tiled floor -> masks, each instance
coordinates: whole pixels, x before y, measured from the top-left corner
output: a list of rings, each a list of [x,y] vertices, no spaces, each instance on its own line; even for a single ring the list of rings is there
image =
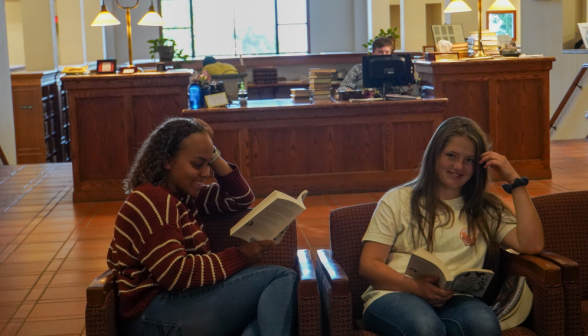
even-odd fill
[[[0,336],[17,335],[84,335],[85,287],[98,275],[106,269],[105,256],[113,231],[114,218],[122,202],[72,203],[72,173],[70,164],[42,164],[34,165],[0,167]],[[530,181],[529,190],[533,196],[572,190],[588,190],[588,140],[556,141],[551,143],[553,180]],[[317,249],[329,247],[328,218],[330,210],[345,206],[377,201],[383,193],[365,193],[359,194],[324,195],[306,197],[307,209],[298,219],[298,243],[300,248]],[[491,186],[507,203],[512,204],[512,199],[501,190],[499,182]]]

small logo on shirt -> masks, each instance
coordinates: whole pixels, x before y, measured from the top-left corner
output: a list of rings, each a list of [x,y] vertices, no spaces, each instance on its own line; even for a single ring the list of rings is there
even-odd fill
[[[460,232],[460,238],[463,242],[465,246],[473,246],[475,242],[475,239],[473,240],[470,238],[467,232],[467,228],[463,228]]]

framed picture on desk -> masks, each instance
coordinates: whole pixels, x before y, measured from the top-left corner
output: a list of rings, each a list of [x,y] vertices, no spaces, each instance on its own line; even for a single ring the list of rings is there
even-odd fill
[[[99,74],[109,74],[116,73],[117,69],[116,68],[116,60],[112,59],[108,60],[97,60],[97,64],[96,71]]]
[[[427,52],[432,53],[436,52],[436,46],[434,45],[430,45],[428,46],[424,46],[422,47],[423,53],[424,56]]]

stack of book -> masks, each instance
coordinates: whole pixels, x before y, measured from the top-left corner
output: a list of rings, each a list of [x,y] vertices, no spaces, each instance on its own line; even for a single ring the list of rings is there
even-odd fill
[[[481,40],[485,53],[490,56],[499,56],[500,54],[498,47],[498,41],[496,33],[488,30],[482,30],[482,38]],[[468,48],[468,55],[473,56],[478,50],[478,32],[473,30],[467,38]]]
[[[458,52],[459,54],[459,59],[465,58],[469,56],[468,51],[468,43],[466,42],[462,43],[453,43],[451,50],[453,52]]]
[[[309,74],[309,88],[312,93],[313,100],[330,99],[331,95],[331,83],[333,75],[336,71],[336,69],[331,69],[311,68]]]
[[[309,89],[299,88],[295,88],[291,89],[291,94],[290,96],[294,101],[309,100],[311,95],[311,91]]]

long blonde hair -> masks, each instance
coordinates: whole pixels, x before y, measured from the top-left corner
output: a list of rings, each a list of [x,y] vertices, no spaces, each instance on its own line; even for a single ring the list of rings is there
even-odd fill
[[[413,223],[412,227],[413,243],[417,246],[421,239],[425,239],[427,251],[432,252],[434,247],[434,234],[436,229],[452,225],[454,220],[453,212],[449,206],[438,198],[437,193],[440,182],[436,170],[437,162],[442,152],[453,137],[466,137],[473,143],[475,150],[475,163],[472,177],[462,186],[460,194],[463,198],[464,204],[459,216],[466,216],[468,234],[471,238],[472,245],[476,242],[479,233],[489,246],[493,246],[499,225],[492,227],[491,222],[496,221],[500,223],[505,212],[512,215],[512,213],[500,198],[487,191],[489,176],[487,169],[478,163],[482,154],[490,149],[486,135],[474,121],[464,117],[452,117],[443,122],[435,132],[426,149],[420,167],[420,172],[416,179],[407,183],[413,190],[410,206]],[[443,213],[448,214],[446,221],[435,226],[437,215],[439,210]]]

